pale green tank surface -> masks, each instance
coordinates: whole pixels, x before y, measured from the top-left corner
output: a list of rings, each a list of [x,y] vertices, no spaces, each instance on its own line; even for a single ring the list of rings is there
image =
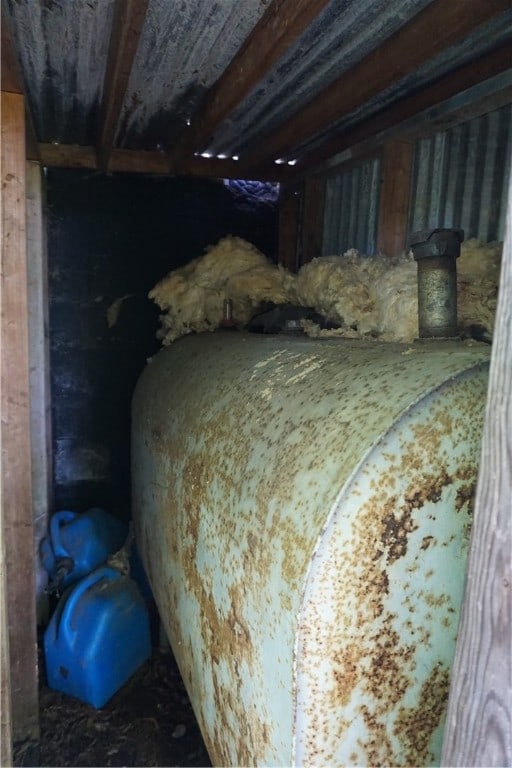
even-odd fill
[[[406,345],[222,332],[185,337],[153,357],[139,380],[133,402],[132,464],[133,504],[136,537],[161,616],[214,765],[399,766],[439,765],[443,727],[462,596],[485,407],[490,346],[454,341],[435,341]]]

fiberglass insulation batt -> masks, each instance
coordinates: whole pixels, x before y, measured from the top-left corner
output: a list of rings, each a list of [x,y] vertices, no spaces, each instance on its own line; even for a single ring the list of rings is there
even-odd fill
[[[338,335],[359,338],[378,338],[385,341],[409,342],[418,336],[417,266],[411,255],[403,254],[394,258],[382,256],[362,256],[354,248],[339,256],[325,256],[304,264],[297,276],[272,263],[255,246],[240,238],[228,236],[187,265],[171,272],[154,287],[149,295],[163,311],[159,335],[165,346],[187,333],[216,329],[221,323],[224,299],[232,299],[234,320],[239,324],[245,325],[263,302],[296,304],[313,308],[330,322],[341,326],[333,331],[322,330],[311,322],[304,322],[305,332],[312,336]],[[460,256],[457,261],[458,317],[461,330],[472,324],[480,324],[493,331],[502,248],[502,243],[485,244],[475,238],[462,243]]]
[[[263,301],[282,303],[288,302],[290,287],[295,277],[286,270],[275,266],[254,246],[241,238],[229,236],[220,240],[218,244],[207,249],[204,255],[195,259],[185,266],[171,272],[154,287],[149,295],[165,313],[161,317],[162,326],[159,334],[165,346],[186,333],[213,330],[219,326],[222,317],[224,299],[232,298],[234,304],[236,322],[245,324]]]

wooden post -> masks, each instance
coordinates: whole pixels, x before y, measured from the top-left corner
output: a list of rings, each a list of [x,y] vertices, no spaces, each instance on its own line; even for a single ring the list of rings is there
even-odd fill
[[[44,214],[43,183],[40,164],[28,161],[26,168],[26,206],[29,340],[30,389],[31,451],[32,488],[35,558],[36,602],[37,624],[45,624],[48,618],[48,599],[44,590],[47,580],[46,572],[39,562],[37,555],[41,539],[46,535],[48,518],[52,504],[52,454],[51,431],[48,319],[48,282],[46,236]]]
[[[0,522],[2,526],[0,533],[0,766],[12,766],[12,746],[11,701],[10,672],[9,645],[7,613],[7,581],[5,555],[5,544],[3,534],[3,507],[2,488],[0,482]],[[1,433],[1,421],[0,423],[0,435]]]
[[[279,210],[279,249],[278,260],[279,264],[291,271],[296,273],[298,266],[298,245],[299,227],[300,203],[300,197],[297,191],[291,190],[282,190],[280,199]]]
[[[324,208],[325,198],[325,179],[317,176],[306,179],[304,193],[303,219],[302,230],[302,257],[300,266],[305,263],[310,261],[314,258],[321,257],[323,241]]]
[[[507,231],[505,237],[495,332],[493,344],[479,477],[477,488],[465,594],[453,670],[441,763],[445,766],[479,766],[500,767],[512,765],[512,569],[511,564],[512,542],[511,517],[512,491],[512,173],[509,183]]]
[[[379,252],[391,256],[400,254],[406,248],[409,203],[413,150],[412,144],[404,141],[393,141],[383,146],[379,216],[378,234],[377,243]]]
[[[25,134],[24,101],[22,94],[1,92],[2,115],[1,142],[2,196],[1,344],[2,431],[1,436],[2,527],[6,561],[6,578],[7,618],[9,644],[12,735],[14,741],[39,740],[37,650],[35,605],[30,443],[28,336],[25,186]]]

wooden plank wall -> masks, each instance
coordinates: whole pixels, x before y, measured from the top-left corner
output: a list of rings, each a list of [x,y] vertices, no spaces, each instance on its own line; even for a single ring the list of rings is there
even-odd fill
[[[443,766],[477,766],[500,767],[512,765],[512,533],[511,516],[512,494],[512,171],[509,184],[507,222],[495,332],[492,355],[481,459],[464,601],[452,678],[442,758]]]
[[[9,645],[12,735],[14,741],[39,740],[37,660],[31,475],[30,432],[26,234],[25,185],[25,116],[24,100],[22,94],[1,92],[2,138],[1,150],[2,174],[1,362],[2,414],[1,448],[2,516],[2,529],[6,559],[6,584],[1,585],[6,596]]]

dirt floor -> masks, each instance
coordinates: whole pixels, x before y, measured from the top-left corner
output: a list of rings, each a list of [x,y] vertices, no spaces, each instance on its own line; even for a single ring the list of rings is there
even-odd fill
[[[44,683],[44,669],[41,674],[40,709],[41,740],[38,749],[31,745],[15,745],[14,761],[15,766],[188,766],[211,766],[210,762],[186,692],[171,651],[154,650],[153,655],[112,699],[100,710],[58,692],[48,689]]]

